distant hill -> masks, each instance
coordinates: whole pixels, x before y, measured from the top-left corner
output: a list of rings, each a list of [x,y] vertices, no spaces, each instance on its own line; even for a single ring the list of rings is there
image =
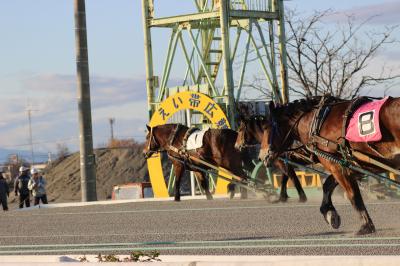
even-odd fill
[[[104,200],[111,197],[112,190],[113,186],[133,182],[138,182],[149,181],[146,161],[142,153],[143,145],[138,145],[135,147],[130,148],[98,149],[95,150],[96,162],[96,169],[97,181],[96,183],[98,200]],[[47,192],[49,201],[54,202],[63,202],[80,201],[81,195],[80,189],[81,184],[80,179],[80,159],[78,153],[75,153],[61,160],[55,161],[44,170],[47,181]],[[164,173],[169,173],[170,166],[165,159],[163,165]]]
[[[22,150],[6,149],[0,148],[0,164],[7,162],[10,155],[17,154],[19,158],[24,160],[29,161],[31,160],[31,152],[28,150]],[[34,154],[36,163],[37,162],[42,162],[47,161],[48,157],[47,153],[41,152],[35,152]]]

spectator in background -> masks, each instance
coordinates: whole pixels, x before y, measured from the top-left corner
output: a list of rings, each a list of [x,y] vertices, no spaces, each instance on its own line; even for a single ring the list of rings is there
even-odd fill
[[[40,200],[41,200],[43,204],[47,204],[47,198],[45,186],[46,186],[46,182],[42,175],[40,175],[40,174],[36,168],[32,168],[31,171],[31,178],[29,181],[28,187],[32,192],[33,198],[34,196],[34,204],[35,206],[39,204]]]
[[[19,175],[16,179],[14,184],[14,188],[15,196],[19,196],[19,208],[23,208],[24,204],[24,202],[26,207],[30,207],[30,192],[28,188],[28,185],[30,178],[28,173],[30,169],[23,166],[21,166],[19,170],[20,174]]]
[[[0,202],[2,206],[4,211],[8,211],[7,197],[9,197],[9,187],[7,183],[7,182],[3,176],[3,172],[4,171],[0,170]]]

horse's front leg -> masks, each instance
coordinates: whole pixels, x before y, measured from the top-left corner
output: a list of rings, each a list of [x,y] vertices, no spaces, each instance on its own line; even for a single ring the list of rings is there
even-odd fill
[[[341,221],[340,217],[337,212],[334,206],[333,205],[331,198],[332,194],[338,183],[336,181],[333,176],[334,175],[329,175],[327,179],[325,181],[323,185],[323,197],[320,209],[321,214],[324,216],[325,221],[335,229],[337,229],[340,227]]]
[[[173,162],[174,167],[175,179],[175,195],[174,200],[176,201],[180,201],[180,196],[181,179],[183,174],[185,170],[185,168],[183,164],[179,162]]]
[[[307,201],[307,197],[299,180],[292,166],[288,165],[287,166],[287,174],[290,178],[294,184],[299,196],[299,201],[301,202],[305,202]]]
[[[281,187],[280,199],[279,200],[283,202],[286,202],[288,197],[287,192],[287,187],[288,177],[291,177],[290,178],[294,184],[299,195],[299,201],[301,202],[305,202],[307,201],[307,197],[297,176],[293,168],[289,165],[287,165],[283,162],[279,160],[274,160],[274,165],[283,173]]]
[[[227,169],[231,169],[232,173],[240,177],[241,177],[242,180],[246,180],[245,176],[246,176],[242,168],[241,169],[241,164],[239,161],[238,164],[235,164],[231,166],[232,167]],[[239,187],[240,193],[240,198],[243,199],[247,199],[248,197],[248,192],[246,188],[241,186]]]
[[[288,177],[284,172],[282,176],[281,187],[280,196],[278,201],[283,202],[287,202],[288,198],[289,198],[287,192],[287,187]]]

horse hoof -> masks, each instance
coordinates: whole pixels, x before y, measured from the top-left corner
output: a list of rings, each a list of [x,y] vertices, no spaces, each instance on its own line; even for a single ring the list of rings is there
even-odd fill
[[[174,201],[176,202],[180,202],[180,198],[175,198]]]
[[[356,235],[364,235],[374,233],[376,232],[374,224],[370,223],[366,224],[363,224],[360,229],[360,230],[356,232]]]
[[[207,194],[209,195],[206,195],[207,200],[213,200],[213,196],[211,194]]]
[[[341,223],[341,219],[337,212],[332,210],[331,210],[326,213],[325,218],[328,224],[334,229],[338,229],[340,227]]]
[[[307,202],[307,198],[304,194],[304,196],[300,196],[299,201],[300,203],[304,203]]]
[[[229,198],[232,200],[234,198],[235,194],[234,190],[233,192],[232,190],[229,194]]]
[[[248,199],[248,198],[247,194],[243,194],[241,193],[240,199],[242,200],[247,199]]]
[[[283,197],[281,196],[278,201],[281,202],[287,202],[288,201],[288,197]]]

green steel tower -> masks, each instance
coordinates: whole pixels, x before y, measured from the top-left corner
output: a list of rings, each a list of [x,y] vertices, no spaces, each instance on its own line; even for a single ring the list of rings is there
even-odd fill
[[[244,90],[244,76],[253,70],[248,67],[250,62],[259,61],[261,70],[265,76],[267,83],[264,89],[271,90],[276,102],[283,103],[288,101],[288,89],[284,21],[284,9],[282,0],[192,0],[194,12],[165,17],[157,17],[157,6],[160,0],[142,0],[146,73],[147,100],[150,119],[163,100],[177,92],[187,90],[205,93],[214,99],[225,111],[230,123],[231,127],[235,128],[235,103],[239,101]],[[166,50],[165,59],[155,58],[152,37],[158,28],[163,28],[169,32],[170,39],[163,44]],[[173,65],[180,62],[186,64],[181,76],[182,80],[181,86],[170,86],[171,70]],[[155,61],[158,65],[164,62],[161,73],[155,73]],[[205,123],[204,119],[200,119],[198,123]],[[191,120],[188,124],[197,124]]]

